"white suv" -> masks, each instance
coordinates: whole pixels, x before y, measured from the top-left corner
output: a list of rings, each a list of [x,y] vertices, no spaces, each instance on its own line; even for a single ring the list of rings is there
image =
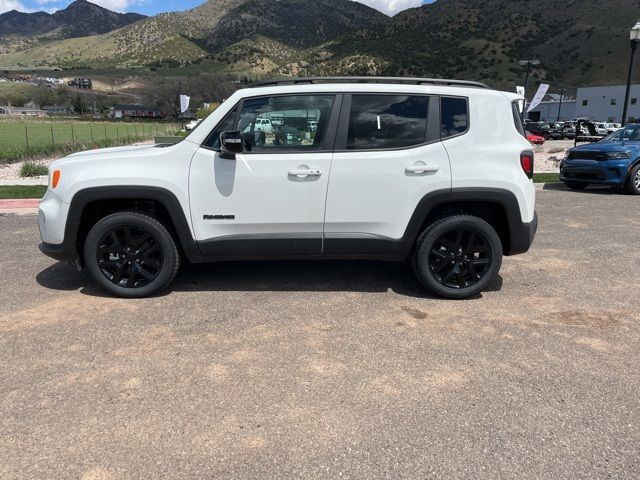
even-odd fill
[[[111,148],[74,154],[51,164],[49,189],[40,204],[38,219],[43,242],[39,248],[54,259],[78,262],[101,287],[113,294],[126,297],[147,296],[167,286],[177,273],[180,261],[203,262],[237,259],[306,258],[343,258],[410,261],[418,278],[432,293],[449,298],[465,298],[479,294],[496,280],[503,255],[521,254],[529,249],[537,229],[532,148],[523,135],[517,95],[493,90],[472,81],[349,77],[272,81],[237,91],[179,144]],[[275,135],[257,131],[256,120],[268,116],[282,118]],[[317,121],[316,129],[309,128],[310,121]]]

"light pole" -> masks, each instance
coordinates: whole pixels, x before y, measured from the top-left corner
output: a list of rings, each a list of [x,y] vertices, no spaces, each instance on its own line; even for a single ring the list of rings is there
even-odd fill
[[[559,122],[560,121],[561,111],[565,90],[563,87],[560,91],[559,107],[558,109],[557,120],[555,121]]]
[[[629,100],[631,83],[632,77],[635,52],[640,41],[640,20],[635,25],[630,32],[630,41],[631,51],[625,96],[622,119],[622,126],[626,125],[627,117]]]
[[[541,61],[536,59],[530,59],[528,60],[522,60],[518,61],[519,65],[524,67],[526,66],[525,80],[524,84],[525,94],[525,100],[521,116],[521,119],[524,123],[524,118],[526,110],[527,103],[526,98],[528,82],[529,77],[531,68],[531,66],[537,66],[541,64]]]

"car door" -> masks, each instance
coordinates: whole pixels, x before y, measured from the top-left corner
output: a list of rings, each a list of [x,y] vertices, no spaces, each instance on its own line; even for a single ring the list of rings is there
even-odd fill
[[[355,94],[344,98],[328,191],[325,219],[324,252],[328,254],[347,253],[389,253],[399,246],[411,217],[424,196],[430,193],[450,194],[451,174],[448,156],[440,140],[437,97],[422,95],[392,94]]]
[[[325,201],[341,97],[327,94],[306,95],[278,95],[243,99],[214,130],[193,157],[190,170],[190,198],[193,227],[202,254],[208,256],[290,254],[321,254]],[[245,151],[232,160],[221,158],[219,150],[219,135],[224,131],[241,131]],[[257,129],[257,122],[273,115],[283,119],[283,123],[270,132]],[[320,126],[315,133],[306,127],[310,119],[317,120]]]

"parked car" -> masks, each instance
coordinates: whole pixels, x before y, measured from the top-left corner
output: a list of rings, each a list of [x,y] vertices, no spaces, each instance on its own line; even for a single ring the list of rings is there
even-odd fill
[[[564,133],[563,124],[560,122],[549,122],[550,131],[549,132],[549,137],[552,139],[556,140],[560,140],[564,138]]]
[[[278,145],[290,145],[299,144],[302,142],[303,136],[299,129],[295,127],[287,125],[283,125],[277,128],[274,142]]]
[[[598,135],[606,136],[607,135],[613,132],[609,132],[607,128],[605,123],[595,123],[595,130]]]
[[[569,188],[582,190],[590,184],[607,185],[618,187],[624,187],[629,194],[640,195],[640,124],[634,124],[625,127],[611,134],[598,142],[585,145],[581,145],[568,150],[566,158],[562,162],[560,168],[560,178]]]
[[[569,139],[574,139],[575,137],[575,124],[571,122],[564,122],[562,127],[563,131],[563,137]]]
[[[534,134],[528,131],[526,131],[526,139],[531,143],[535,145],[543,145],[546,141],[544,137],[537,135]]]
[[[620,123],[613,123],[607,122],[609,123],[605,123],[605,127],[607,131],[607,134],[609,134],[613,133],[622,127]]]
[[[537,122],[535,123],[527,124],[526,129],[533,134],[544,138],[544,140],[548,140],[551,136],[551,127],[548,123],[542,122]]]
[[[259,116],[256,120],[255,125],[255,130],[267,133],[272,133],[273,129],[272,121],[268,118],[260,118]]]
[[[39,206],[38,222],[42,238],[41,251],[57,260],[75,262],[105,291],[121,297],[144,297],[169,286],[183,260],[198,263],[215,261],[280,258],[410,260],[418,280],[430,291],[443,297],[461,299],[477,295],[495,283],[504,257],[528,251],[537,230],[533,177],[534,153],[525,138],[517,105],[523,98],[514,93],[499,92],[477,82],[425,79],[354,78],[358,81],[332,79],[271,81],[236,91],[181,142],[170,146],[141,145],[77,153],[50,164],[48,189]],[[279,131],[287,147],[269,141],[246,149],[245,124],[256,119],[255,112],[279,114],[289,121],[305,125],[311,112],[319,124],[314,136],[302,144],[298,130],[285,124]]]

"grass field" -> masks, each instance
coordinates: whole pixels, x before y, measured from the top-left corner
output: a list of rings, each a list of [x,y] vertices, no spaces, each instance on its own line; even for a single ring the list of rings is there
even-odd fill
[[[556,183],[560,182],[559,175],[559,174],[554,172],[550,172],[548,173],[542,173],[534,174],[534,178],[533,179],[534,183]]]
[[[40,155],[44,155],[67,151],[68,149],[80,146],[88,148],[94,147],[101,147],[149,139],[158,136],[174,134],[179,128],[178,124],[160,123],[98,122],[66,121],[49,121],[27,120],[0,120],[0,163],[10,163]]]
[[[36,186],[0,186],[0,199],[23,199],[42,198],[46,192],[47,186],[34,185]]]

